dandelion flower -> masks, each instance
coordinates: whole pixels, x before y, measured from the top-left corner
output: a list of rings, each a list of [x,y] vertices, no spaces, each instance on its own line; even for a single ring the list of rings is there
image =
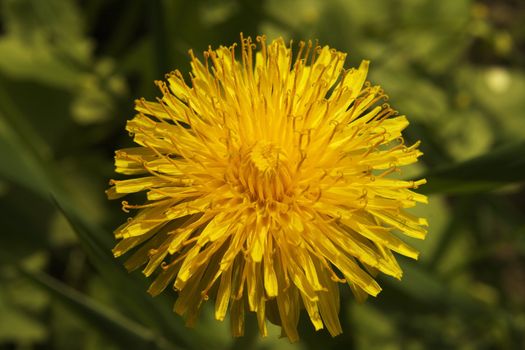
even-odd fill
[[[403,274],[392,252],[416,259],[419,253],[399,238],[400,234],[421,239],[425,238],[427,221],[403,211],[419,202],[427,202],[426,196],[411,191],[426,181],[405,181],[387,176],[402,166],[416,162],[421,153],[417,144],[405,145],[401,133],[409,122],[384,103],[386,96],[382,89],[366,81],[369,62],[364,60],[357,69],[344,69],[345,54],[330,48],[301,42],[295,52],[281,38],[267,44],[265,37],[257,37],[256,42],[241,36],[241,45],[207,50],[201,60],[191,53],[191,74],[187,80],[178,70],[166,75],[167,82],[156,82],[163,96],[155,102],[136,100],[136,117],[127,123],[127,129],[139,146],[116,151],[116,172],[135,177],[127,180],[112,180],[108,195],[112,199],[145,190],[146,204],[136,205],[123,201],[123,210],[138,209],[137,213],[114,232],[118,242],[112,253],[117,257],[134,250],[125,264],[130,271],[142,266],[145,276],[155,276],[148,293],[156,296],[170,285],[178,294],[173,311],[185,316],[189,325],[193,324],[203,303],[210,299],[214,300],[216,319],[222,320],[229,314],[233,336],[243,335],[245,312],[256,312],[260,334],[267,335],[266,319],[281,326],[283,333],[293,341],[298,340],[297,323],[303,308],[317,331],[325,326],[332,337],[342,332],[339,320],[339,284],[347,284],[359,302],[381,290],[374,278],[379,272],[398,278]]]

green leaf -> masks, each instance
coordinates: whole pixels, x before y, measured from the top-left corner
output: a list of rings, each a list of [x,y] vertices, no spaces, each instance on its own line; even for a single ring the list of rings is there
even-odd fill
[[[6,191],[0,194],[0,222],[2,222],[2,230],[3,234],[0,234],[0,265],[7,253],[14,258],[10,261],[22,261],[36,252],[46,250],[50,245],[48,237],[42,233],[42,228],[47,225],[49,216],[54,210],[40,197],[31,192],[19,187],[6,185]],[[27,203],[31,203],[30,207]]]
[[[33,272],[20,267],[20,271],[28,278],[44,289],[63,303],[95,329],[104,334],[115,343],[125,348],[130,347],[136,349],[176,349],[169,345],[163,338],[159,337],[146,328],[124,317],[111,308],[106,305],[102,305],[50,276],[42,273]]]
[[[355,339],[356,349],[369,349],[373,348],[388,349],[399,349],[396,345],[399,341],[394,322],[391,316],[378,308],[373,307],[370,303],[350,303],[349,308],[354,327],[353,331]]]
[[[27,343],[42,341],[44,340],[47,334],[47,330],[43,324],[30,315],[7,304],[0,293],[0,312],[2,316],[0,319],[0,343],[12,341]]]
[[[470,160],[437,169],[421,175],[429,181],[425,186],[422,186],[420,191],[426,194],[436,193],[457,194],[463,194],[476,193],[495,189],[502,186],[514,183],[525,181],[525,159],[523,156],[525,153],[525,141],[521,142],[506,146]]]
[[[18,253],[10,251],[4,251],[4,242],[2,242],[0,273],[0,344],[11,342],[27,344],[31,344],[45,341],[49,332],[42,316],[48,308],[49,300],[48,294],[36,287],[29,281],[21,276],[16,270],[12,268],[11,263],[18,264],[18,260],[13,260],[12,257]],[[29,271],[35,271],[39,270],[46,264],[48,255],[44,254],[34,254],[31,256],[25,256],[23,263],[25,269]],[[14,258],[18,259],[18,255]]]
[[[194,348],[201,348],[199,340],[193,339],[183,324],[181,319],[172,312],[166,297],[153,298],[146,293],[147,288],[145,278],[128,274],[117,260],[110,253],[113,242],[111,233],[101,229],[94,224],[90,217],[86,217],[82,206],[72,198],[71,193],[65,187],[57,168],[49,154],[42,152],[42,147],[36,147],[35,142],[40,140],[35,135],[33,128],[27,121],[25,117],[15,106],[11,104],[4,90],[0,84],[0,112],[7,111],[0,115],[0,146],[5,146],[0,149],[2,160],[0,164],[0,175],[35,192],[44,198],[53,199],[75,231],[90,260],[106,281],[115,290],[115,299],[123,305],[130,314],[143,323],[149,325],[172,342]]]
[[[3,17],[7,33],[0,37],[0,75],[7,77],[13,81],[10,91],[14,88],[14,92],[10,93],[14,98],[23,99],[25,104],[21,105],[22,109],[37,110],[29,115],[34,116],[33,121],[38,127],[39,132],[60,134],[68,124],[63,121],[72,122],[71,115],[79,124],[91,124],[109,120],[110,116],[115,114],[115,98],[126,92],[124,79],[114,74],[113,61],[107,58],[96,60],[93,54],[93,46],[88,36],[84,32],[82,14],[75,1],[69,0],[50,0],[46,1],[30,0],[7,0],[2,3]],[[19,90],[17,85],[30,85],[30,89]],[[64,96],[62,101],[50,101],[48,97],[55,98]],[[41,104],[44,99],[48,104]]]
[[[423,267],[415,262],[399,261],[403,271],[403,277],[401,281],[385,278],[384,281],[388,288],[394,288],[406,295],[414,302],[422,303],[423,309],[425,305],[431,308],[441,305],[456,308],[463,313],[470,314],[485,315],[497,312],[497,309],[474,298],[466,288],[452,287],[450,282],[438,276],[436,272]]]
[[[34,126],[10,96],[10,88],[5,84],[4,80],[0,78],[0,154],[2,161],[0,165],[0,176],[19,185],[29,189],[47,199],[49,198],[49,193],[65,192],[55,171],[50,165],[52,161],[52,154],[50,145],[36,130]]]
[[[472,110],[475,107],[479,108],[492,119],[493,130],[499,132],[501,140],[519,140],[523,138],[525,125],[525,119],[523,115],[523,111],[525,107],[525,100],[522,98],[525,93],[525,74],[522,70],[510,68],[503,66],[492,66],[485,68],[474,68],[470,66],[466,66],[459,71],[456,78],[459,91],[463,91],[467,100],[471,100],[468,108]],[[469,123],[468,129],[472,128]]]
[[[83,28],[81,16],[73,1],[55,0],[44,1],[26,0],[7,0],[2,2],[3,16],[5,20],[6,34],[0,40],[0,71],[12,77],[33,79],[50,85],[64,87],[74,87],[85,66],[89,63],[92,46],[88,39],[82,35]]]
[[[33,155],[29,149],[23,145],[21,139],[13,132],[0,110],[0,155],[2,160],[0,163],[0,176],[22,186],[26,187],[43,196],[48,188],[46,179],[42,177]],[[2,101],[0,97],[0,103]]]
[[[192,338],[178,316],[174,314],[168,306],[166,299],[161,296],[153,298],[145,292],[147,288],[144,278],[127,273],[122,266],[110,253],[110,248],[112,244],[110,240],[111,234],[97,227],[75,211],[64,197],[59,195],[55,199],[56,205],[67,219],[79,238],[88,256],[105,280],[119,296],[119,301],[132,313],[145,324],[153,326],[159,333],[163,334],[174,343],[182,344],[186,347],[197,349],[202,347],[198,345],[199,341]],[[125,291],[125,293],[118,292]]]

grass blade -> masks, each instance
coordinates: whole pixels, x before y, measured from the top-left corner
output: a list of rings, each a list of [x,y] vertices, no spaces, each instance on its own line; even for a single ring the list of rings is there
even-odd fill
[[[462,194],[477,193],[495,189],[502,186],[525,181],[525,140],[516,144],[509,145],[493,151],[476,158],[460,163],[440,168],[423,175],[422,177],[427,179],[429,183],[421,188],[421,192],[428,194],[438,193],[451,194]]]
[[[164,338],[160,337],[141,325],[131,321],[107,306],[101,304],[50,276],[45,274],[32,272],[24,268],[18,268],[23,275],[48,292],[94,328],[108,339],[110,339],[117,345],[124,348],[145,349],[176,349],[167,343]]]

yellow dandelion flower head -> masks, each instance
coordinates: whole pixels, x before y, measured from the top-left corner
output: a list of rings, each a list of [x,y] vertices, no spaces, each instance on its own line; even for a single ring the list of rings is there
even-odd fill
[[[166,82],[156,82],[163,95],[155,102],[136,100],[136,117],[126,124],[138,147],[117,150],[115,160],[116,172],[136,177],[128,180],[112,180],[108,195],[111,200],[132,193],[146,191],[146,204],[133,205],[123,201],[123,210],[138,209],[137,214],[117,229],[114,234],[119,241],[113,251],[115,257],[135,249],[125,265],[130,270],[145,266],[142,273],[155,276],[149,292],[155,296],[171,285],[178,294],[173,310],[194,324],[201,305],[210,298],[215,301],[215,318],[222,321],[229,312],[233,336],[243,335],[245,310],[256,313],[261,335],[267,335],[266,319],[281,326],[284,334],[293,341],[298,339],[297,327],[300,311],[304,308],[316,330],[326,327],[332,337],[342,332],[339,317],[339,283],[348,284],[358,301],[382,290],[373,277],[380,272],[398,278],[403,274],[392,252],[417,259],[418,252],[398,238],[399,233],[423,239],[427,222],[404,211],[427,198],[412,191],[426,181],[404,181],[387,176],[402,166],[416,162],[421,153],[417,144],[405,145],[401,133],[409,122],[384,103],[386,96],[381,88],[366,81],[369,62],[364,60],[357,69],[344,69],[345,54],[330,48],[300,42],[295,52],[281,38],[267,43],[265,37],[257,37],[256,42],[241,36],[241,45],[207,50],[201,60],[191,53],[191,73],[188,80],[177,70],[167,75]]]

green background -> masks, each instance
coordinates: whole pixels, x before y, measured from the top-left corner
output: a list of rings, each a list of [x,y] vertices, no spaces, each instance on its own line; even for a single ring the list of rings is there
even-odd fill
[[[265,0],[133,1],[101,0],[0,0],[0,349],[353,349],[525,349],[525,343],[525,27],[525,1],[426,0]],[[423,160],[403,173],[407,177],[425,176],[429,183],[420,190],[430,195],[430,204],[417,207],[417,213],[428,218],[431,226],[426,242],[409,241],[422,251],[418,262],[399,258],[405,272],[402,282],[380,277],[383,293],[361,305],[354,301],[347,288],[342,288],[341,318],[345,333],[333,339],[324,331],[315,332],[304,314],[300,322],[301,342],[293,344],[279,337],[278,327],[271,327],[269,337],[260,339],[252,318],[248,319],[245,338],[232,339],[228,323],[215,321],[209,302],[195,329],[189,329],[171,310],[174,293],[167,292],[155,299],[146,294],[147,282],[139,273],[128,274],[111,254],[113,228],[126,219],[118,201],[108,202],[103,194],[113,173],[113,151],[132,144],[123,126],[133,115],[133,99],[143,96],[151,100],[160,94],[152,82],[175,68],[187,72],[189,67],[188,48],[197,52],[238,41],[241,30],[246,35],[266,34],[270,38],[313,39],[348,53],[347,67],[358,65],[361,59],[371,59],[370,81],[381,85],[390,96],[390,104],[412,120],[405,137],[409,141],[422,140]]]

